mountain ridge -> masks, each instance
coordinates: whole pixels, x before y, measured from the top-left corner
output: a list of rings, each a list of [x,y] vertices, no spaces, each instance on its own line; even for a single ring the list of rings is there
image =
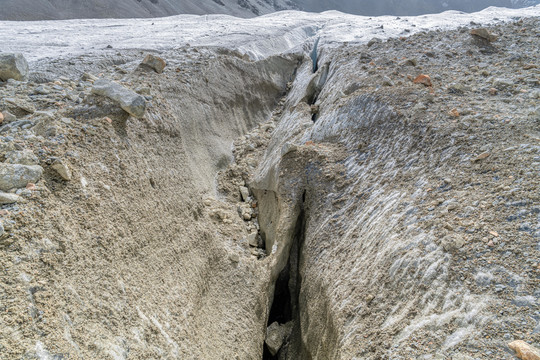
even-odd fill
[[[384,15],[393,15],[400,16],[436,13],[448,10],[456,10],[468,12],[474,12],[490,6],[513,8],[532,6],[540,3],[538,0],[478,0],[473,3],[466,0],[409,0],[405,1],[387,0],[376,1],[370,0],[360,0],[352,2],[348,0],[207,0],[200,1],[188,0],[180,2],[173,0],[120,0],[112,2],[105,0],[89,0],[84,2],[77,0],[0,0],[0,20],[17,21],[44,20],[58,20],[84,18],[145,18],[162,17],[183,14],[225,14],[239,17],[248,18],[283,10],[302,10],[310,12],[319,12],[329,10],[336,10],[352,14],[373,16]]]

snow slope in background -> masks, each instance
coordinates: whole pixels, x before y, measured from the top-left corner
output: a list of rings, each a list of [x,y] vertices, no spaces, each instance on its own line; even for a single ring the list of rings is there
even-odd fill
[[[319,14],[294,11],[279,12],[252,19],[244,19],[221,15],[209,15],[205,16],[185,15],[154,19],[79,20],[26,22],[0,22],[0,52],[22,52],[30,62],[49,59],[68,58],[82,54],[103,53],[109,44],[115,49],[138,49],[164,51],[189,45],[196,46],[219,46],[238,50],[254,59],[259,59],[275,54],[299,50],[319,37],[321,48],[338,45],[344,42],[355,43],[365,43],[374,37],[385,38],[409,35],[419,31],[454,28],[468,24],[472,21],[483,24],[493,23],[515,17],[540,16],[540,5],[532,7],[521,9],[489,8],[477,13],[468,14],[452,11],[439,14],[410,17],[367,17],[344,14],[336,11],[331,11]]]

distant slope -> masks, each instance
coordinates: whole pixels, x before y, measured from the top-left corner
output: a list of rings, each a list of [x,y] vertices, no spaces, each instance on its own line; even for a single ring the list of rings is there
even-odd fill
[[[159,17],[181,14],[226,14],[241,17],[252,17],[281,10],[298,8],[291,1],[287,0],[0,0],[0,20],[33,20],[87,18],[126,18]]]

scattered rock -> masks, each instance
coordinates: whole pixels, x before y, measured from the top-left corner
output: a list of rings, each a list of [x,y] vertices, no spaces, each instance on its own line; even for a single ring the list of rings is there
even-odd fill
[[[5,123],[9,123],[17,120],[17,117],[9,112],[7,111],[3,111],[3,119]]]
[[[257,247],[258,245],[257,233],[252,233],[248,235],[246,239],[249,245],[253,247]]]
[[[239,255],[236,253],[234,253],[229,255],[229,259],[234,263],[238,263],[240,259]]]
[[[414,67],[418,65],[418,63],[417,59],[413,58],[409,58],[402,62],[402,65],[408,66],[412,66]]]
[[[38,165],[30,165],[12,164],[0,163],[0,190],[5,191],[15,188],[22,188],[26,187],[28,183],[36,183],[41,177],[43,173],[43,168]]]
[[[58,159],[57,158],[51,166],[52,169],[56,171],[56,172],[62,179],[66,181],[70,181],[72,178],[72,174],[69,168],[65,163]]]
[[[496,41],[498,37],[495,35],[490,33],[487,29],[483,28],[477,28],[479,29],[474,29],[470,31],[470,34],[474,37],[480,38],[486,40],[490,42]]]
[[[30,103],[21,99],[9,98],[5,98],[4,101],[9,104],[28,113],[34,113],[36,110],[34,106]]]
[[[87,81],[93,83],[99,79],[99,78],[89,73],[83,73],[82,77],[80,78],[84,81]]]
[[[489,152],[485,152],[479,155],[471,161],[476,162],[477,162],[481,160],[483,160],[490,156],[490,153]]]
[[[243,186],[242,185],[239,189],[241,194],[242,200],[245,202],[247,202],[249,198],[249,189],[247,187]]]
[[[5,81],[12,79],[20,81],[26,81],[28,78],[29,67],[27,62],[23,55],[19,53],[14,54],[0,54],[0,80]]]
[[[272,323],[267,329],[265,342],[268,349],[273,357],[277,354],[283,345],[286,339],[290,334],[292,330],[292,322],[281,325],[277,322]]]
[[[516,352],[517,357],[523,360],[540,360],[540,350],[532,346],[521,340],[517,340],[508,344],[509,347]]]
[[[383,79],[382,84],[385,86],[394,86],[394,84],[392,80],[387,76],[384,76]]]
[[[421,74],[414,79],[413,82],[417,84],[422,84],[428,87],[432,87],[432,84],[431,79],[429,75]]]
[[[143,66],[149,67],[158,73],[162,73],[167,64],[166,63],[162,58],[155,56],[151,54],[148,54],[144,59],[141,64]]]
[[[493,87],[500,90],[503,89],[511,88],[514,85],[512,81],[507,79],[499,78],[497,78],[493,80]]]
[[[105,79],[100,79],[94,82],[94,86],[92,89],[92,93],[107,97],[119,104],[121,108],[133,116],[139,118],[143,117],[146,109],[146,103],[145,98],[115,82]]]
[[[368,48],[376,44],[381,43],[382,43],[382,40],[378,38],[372,38],[367,44]]]
[[[35,165],[39,164],[39,160],[35,154],[30,150],[24,150],[20,151],[11,151],[6,154],[6,158],[5,162],[11,164],[31,165]]]
[[[18,202],[20,199],[20,197],[18,195],[10,193],[0,192],[0,204],[10,204]]]

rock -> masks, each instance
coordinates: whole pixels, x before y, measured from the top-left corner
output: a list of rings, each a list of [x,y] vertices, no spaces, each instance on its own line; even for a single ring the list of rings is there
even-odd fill
[[[3,121],[7,123],[12,122],[17,120],[16,116],[7,111],[4,111],[2,112],[3,116]]]
[[[441,243],[442,245],[444,250],[448,252],[454,252],[458,250],[464,246],[465,245],[465,241],[464,240],[461,236],[457,235],[447,235],[442,239]]]
[[[247,241],[250,246],[257,247],[258,245],[257,233],[252,233],[248,235],[246,239]]]
[[[15,188],[22,188],[26,187],[28,183],[36,183],[41,177],[43,173],[43,168],[38,165],[28,165],[12,164],[0,163],[0,190],[5,191]]]
[[[429,75],[421,74],[414,79],[413,82],[417,84],[422,84],[428,87],[431,87],[432,85],[431,79]]]
[[[21,99],[11,98],[5,98],[4,101],[9,104],[24,111],[28,113],[34,113],[36,110],[34,106],[30,103],[26,101]]]
[[[387,76],[384,76],[382,82],[383,85],[386,86],[394,86],[394,84],[392,80]]]
[[[10,193],[0,192],[0,204],[10,204],[18,202],[20,199],[20,197],[18,195]]]
[[[487,29],[483,28],[477,28],[479,29],[474,29],[470,31],[470,34],[474,37],[480,38],[489,41],[487,42],[492,42],[498,39],[496,38],[499,38],[495,35],[490,33]]]
[[[100,79],[94,82],[94,86],[92,89],[92,93],[107,97],[119,104],[121,108],[133,116],[139,118],[143,117],[146,109],[146,102],[143,96],[139,95],[133,91],[126,88],[118,83],[105,79]]]
[[[249,189],[247,187],[243,186],[242,185],[239,189],[241,194],[241,196],[244,202],[247,202],[249,198]]]
[[[80,78],[84,81],[87,81],[93,83],[99,78],[89,73],[83,73],[82,77]]]
[[[411,59],[407,59],[401,63],[403,64],[401,65],[410,66],[417,66],[418,62],[417,59],[413,58],[409,58]]]
[[[459,117],[460,115],[459,111],[455,108],[453,109],[449,112],[449,114],[450,116],[455,117]]]
[[[485,152],[479,155],[471,161],[476,162],[477,162],[481,160],[483,160],[490,156],[490,153],[489,152]]]
[[[281,325],[277,322],[275,322],[268,326],[267,329],[265,343],[272,356],[276,355],[284,344],[285,340],[290,334],[292,330],[292,322]]]
[[[4,227],[2,223],[0,223],[0,236],[3,236],[5,232],[5,231]]]
[[[20,81],[26,81],[28,78],[29,67],[27,62],[23,55],[19,53],[14,54],[0,54],[0,80],[5,81],[12,79]]]
[[[381,43],[382,43],[382,40],[378,38],[372,38],[367,44],[368,48],[376,44]]]
[[[501,78],[497,78],[493,80],[493,87],[500,90],[503,89],[511,88],[514,85],[512,81],[507,79]]]
[[[230,254],[229,257],[230,261],[234,263],[238,263],[240,259],[239,255],[236,253],[232,254]]]
[[[40,85],[34,89],[34,93],[40,95],[47,95],[51,93],[51,89],[48,87],[44,85]]]
[[[31,165],[35,165],[39,164],[39,160],[35,154],[30,150],[24,150],[20,151],[11,151],[6,154],[6,158],[5,162],[11,164]]]
[[[540,360],[540,350],[532,346],[521,340],[517,340],[508,344],[509,347],[516,352],[517,357],[523,360]]]
[[[0,125],[4,120],[4,116],[2,112],[0,112]]]
[[[70,181],[72,178],[72,174],[68,166],[60,160],[56,159],[52,165],[51,167],[62,179],[66,181]]]
[[[167,64],[166,63],[162,58],[155,56],[151,54],[148,54],[144,59],[141,64],[143,66],[149,67],[158,73],[162,73]]]

